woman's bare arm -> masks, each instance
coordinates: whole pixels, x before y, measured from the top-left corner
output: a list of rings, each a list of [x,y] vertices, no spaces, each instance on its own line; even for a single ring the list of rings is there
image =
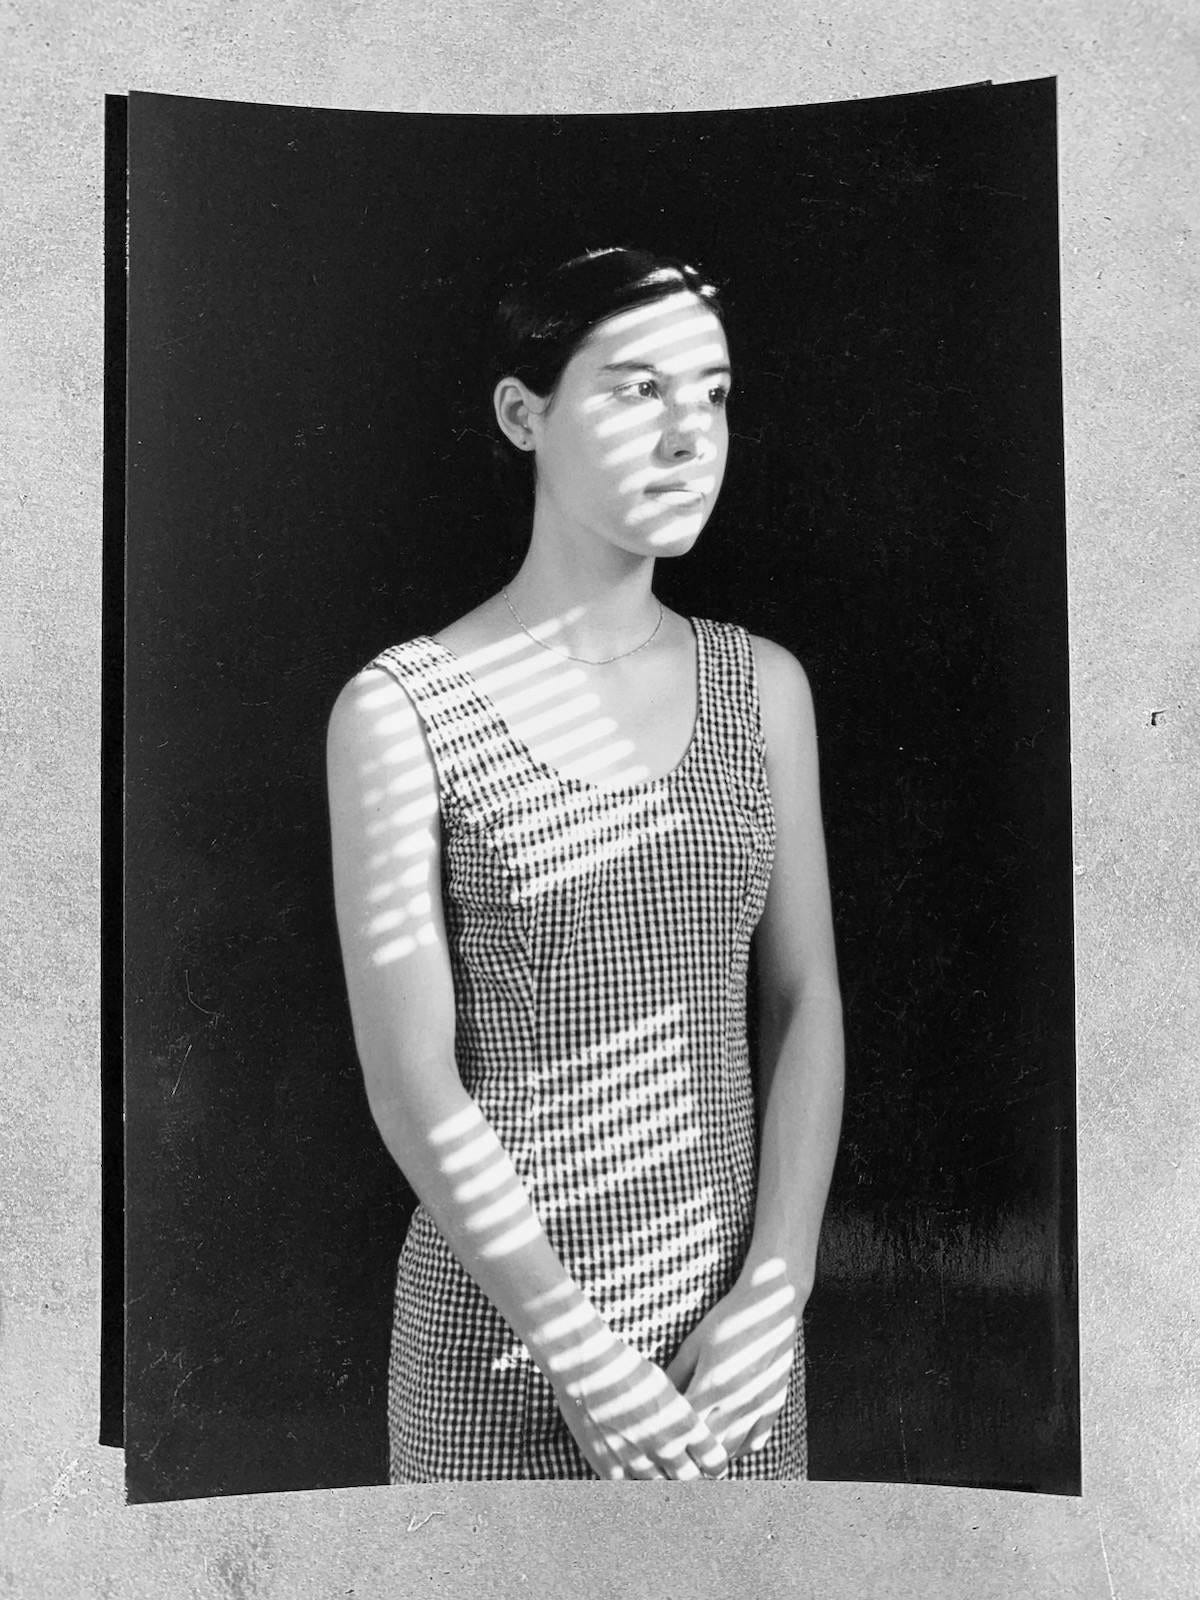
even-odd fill
[[[759,1181],[754,1235],[747,1266],[770,1259],[781,1259],[799,1299],[806,1300],[812,1287],[820,1229],[840,1134],[844,1077],[842,1014],[821,814],[816,730],[811,693],[801,665],[779,646],[756,639],[767,749],[767,766],[777,821],[776,857],[764,913],[757,932],[758,981],[760,1017],[759,1091],[762,1120]]]
[[[775,859],[765,909],[758,928],[760,1161],[754,1227],[747,1258],[734,1289],[694,1331],[667,1370],[733,1455],[762,1445],[783,1402],[799,1319],[812,1287],[820,1228],[839,1139],[844,1075],[842,1021],[820,806],[816,733],[811,696],[803,669],[788,652],[764,639],[753,640],[763,712],[768,776],[777,820]]]
[[[335,899],[355,1039],[371,1111],[389,1151],[460,1261],[507,1321],[551,1383],[581,1449],[604,1476],[683,1478],[721,1469],[725,1453],[664,1375],[615,1336],[571,1277],[545,1234],[508,1154],[458,1075],[455,1057],[455,1001],[441,897],[440,824],[436,774],[418,715],[400,683],[378,668],[365,671],[342,691],[330,719],[327,752]]]

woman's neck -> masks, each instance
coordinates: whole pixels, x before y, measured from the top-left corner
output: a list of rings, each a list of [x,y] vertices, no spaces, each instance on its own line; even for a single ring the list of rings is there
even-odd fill
[[[588,549],[568,549],[564,543],[538,537],[536,528],[528,553],[507,589],[508,600],[523,624],[567,652],[596,657],[634,643],[654,626],[660,608],[651,591],[655,560],[591,542]]]

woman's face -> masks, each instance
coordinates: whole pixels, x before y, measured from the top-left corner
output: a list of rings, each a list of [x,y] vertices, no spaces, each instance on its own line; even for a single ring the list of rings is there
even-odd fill
[[[617,315],[599,324],[567,363],[550,403],[529,417],[537,464],[537,507],[571,529],[590,533],[634,554],[680,554],[692,546],[714,508],[723,478],[728,448],[726,404],[731,378],[728,348],[720,319],[696,297],[686,292]]]

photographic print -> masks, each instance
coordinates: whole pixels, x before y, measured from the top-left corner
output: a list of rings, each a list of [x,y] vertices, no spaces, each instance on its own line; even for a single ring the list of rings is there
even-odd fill
[[[128,265],[126,320],[124,541],[108,539],[108,649],[120,644],[122,817],[108,826],[108,919],[123,931],[123,963],[108,962],[108,1116],[124,1105],[123,1153],[107,1148],[108,1353],[124,1348],[123,1383],[105,1390],[132,1502],[433,1479],[699,1476],[898,1481],[1079,1493],[1070,781],[1054,84],[1044,80],[813,106],[633,115],[475,116],[332,111],[135,94],[127,101]]]

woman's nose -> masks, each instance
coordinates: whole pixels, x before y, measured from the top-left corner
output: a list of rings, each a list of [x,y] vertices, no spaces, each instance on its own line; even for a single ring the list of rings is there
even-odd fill
[[[704,450],[706,441],[703,425],[695,414],[677,413],[668,418],[661,442],[664,454],[674,460],[688,460],[699,456]]]

